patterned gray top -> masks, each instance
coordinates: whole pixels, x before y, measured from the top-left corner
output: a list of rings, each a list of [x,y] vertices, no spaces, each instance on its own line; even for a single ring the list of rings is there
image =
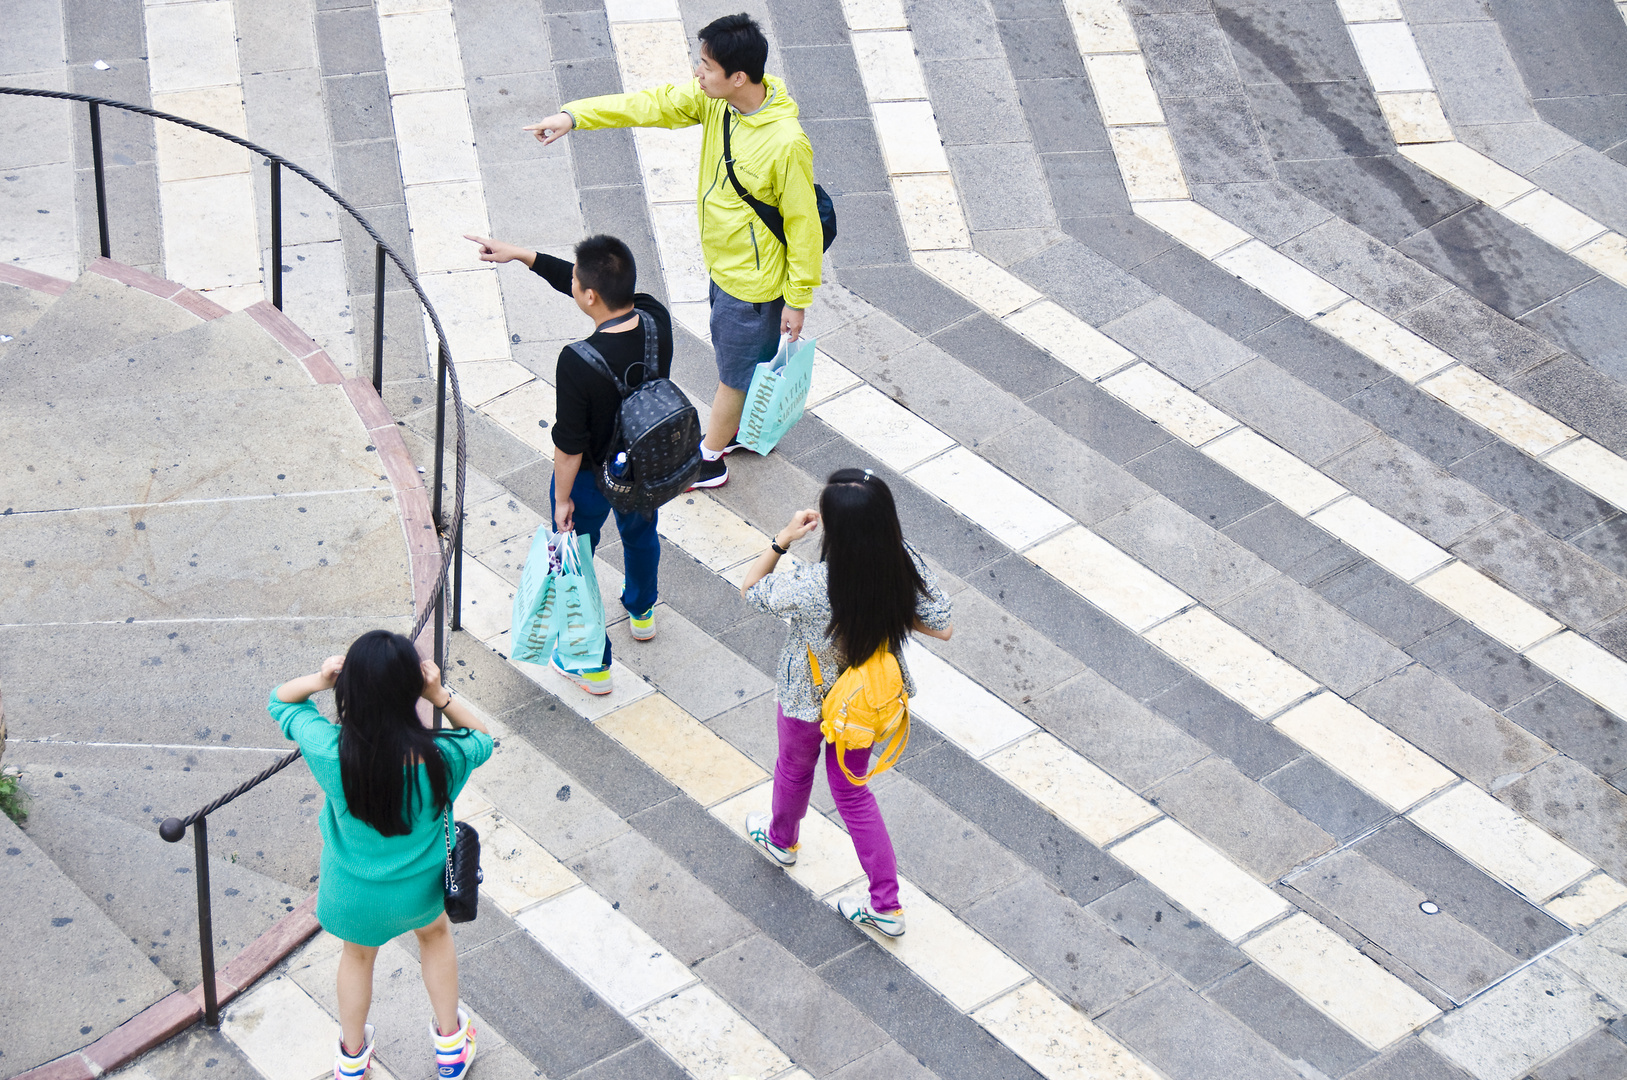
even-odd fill
[[[767,575],[748,590],[745,597],[754,608],[789,620],[790,628],[777,670],[777,698],[786,715],[808,720],[819,720],[822,699],[813,684],[806,651],[811,647],[819,663],[827,690],[842,669],[835,643],[824,633],[832,614],[828,596],[828,568],[823,562],[809,563],[798,561],[792,567]],[[944,630],[951,623],[951,600],[938,583],[936,577],[912,548],[908,550],[929,592],[918,602],[917,615],[922,624],[933,630]],[[914,695],[916,689],[902,655],[898,656],[907,693]]]

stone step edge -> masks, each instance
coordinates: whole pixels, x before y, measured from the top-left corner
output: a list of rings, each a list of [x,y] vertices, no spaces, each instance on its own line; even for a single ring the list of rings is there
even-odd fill
[[[126,1064],[204,1019],[202,984],[189,991],[175,991],[86,1047],[17,1075],[13,1080],[93,1080]],[[218,1005],[223,1007],[245,992],[321,929],[314,914],[317,896],[313,893],[216,972],[215,982]]]

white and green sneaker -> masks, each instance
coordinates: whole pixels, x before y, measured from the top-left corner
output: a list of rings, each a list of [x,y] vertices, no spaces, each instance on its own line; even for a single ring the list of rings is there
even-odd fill
[[[789,867],[797,863],[799,844],[787,849],[776,845],[769,839],[770,815],[763,813],[751,813],[746,816],[746,827],[749,838],[772,857],[780,866]]]
[[[585,692],[595,695],[603,695],[611,693],[613,687],[610,668],[599,668],[580,671],[573,671],[563,667],[556,655],[550,662],[552,669],[572,682]]]
[[[639,641],[647,641],[655,637],[655,625],[653,607],[641,615],[632,615],[629,620],[630,632],[633,639]]]
[[[870,927],[891,938],[901,937],[905,932],[905,917],[902,909],[890,914],[876,912],[867,903],[851,897],[845,897],[838,900],[837,909],[842,916],[857,925]]]

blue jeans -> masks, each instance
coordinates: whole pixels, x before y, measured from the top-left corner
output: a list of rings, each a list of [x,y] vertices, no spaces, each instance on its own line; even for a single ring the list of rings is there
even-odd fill
[[[660,552],[659,537],[656,526],[658,511],[647,517],[615,511],[616,523],[624,548],[624,589],[620,601],[631,615],[642,615],[653,607],[657,600],[657,581]],[[598,547],[601,530],[612,508],[598,488],[592,473],[593,466],[584,460],[573,485],[571,496],[574,506],[574,528],[577,533],[587,535],[594,550]],[[607,634],[602,665],[608,668],[611,663],[611,645]],[[551,479],[549,517],[553,520],[555,489]]]

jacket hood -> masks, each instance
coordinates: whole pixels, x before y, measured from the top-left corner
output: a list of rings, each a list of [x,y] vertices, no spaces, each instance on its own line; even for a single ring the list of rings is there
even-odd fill
[[[800,111],[784,82],[778,77],[765,73],[763,81],[768,93],[764,105],[751,114],[738,114],[742,123],[748,126],[755,126],[788,118],[795,119],[799,117]]]

